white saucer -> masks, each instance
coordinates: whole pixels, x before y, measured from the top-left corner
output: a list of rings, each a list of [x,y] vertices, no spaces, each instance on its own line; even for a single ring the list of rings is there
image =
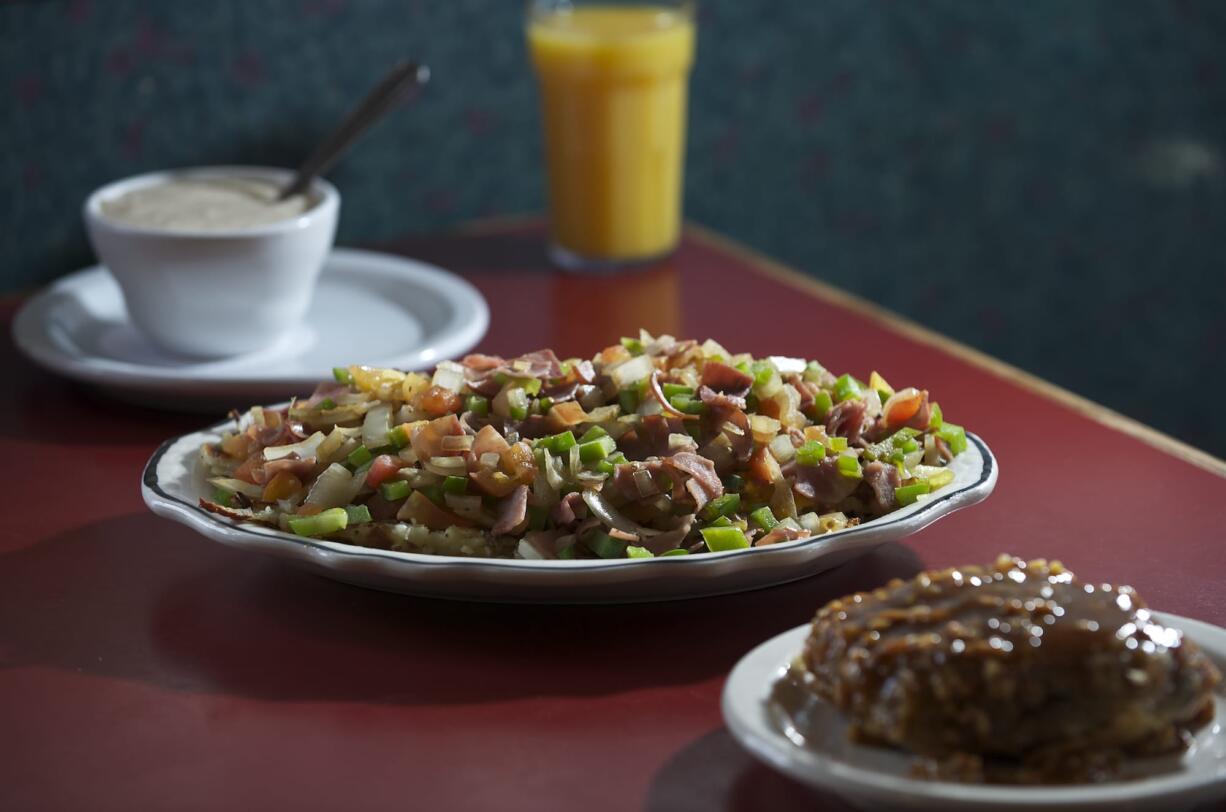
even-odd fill
[[[1125,766],[1122,779],[1102,783],[1041,786],[955,783],[914,777],[911,758],[901,752],[849,742],[844,718],[831,705],[812,697],[801,711],[788,711],[772,696],[772,686],[802,649],[809,630],[808,623],[774,637],[747,653],[732,670],[722,696],[722,711],[731,734],[758,759],[801,782],[839,795],[861,809],[935,810],[941,812],[984,809],[1035,812],[1039,810],[1153,810],[1173,812],[1226,797],[1226,684],[1215,690],[1215,720],[1197,732],[1189,749],[1181,755],[1137,760]],[[1226,629],[1166,613],[1154,612],[1162,624],[1179,629],[1221,668],[1226,668]],[[792,713],[804,714],[800,723]]]
[[[488,307],[479,292],[466,281],[440,268],[402,257],[344,248],[334,250],[324,265],[307,318],[301,326],[265,350],[231,358],[203,361],[182,358],[154,347],[130,324],[119,288],[105,267],[97,266],[64,277],[26,302],[12,325],[16,345],[36,363],[75,380],[97,385],[128,399],[183,409],[237,407],[309,393],[318,381],[331,377],[331,368],[356,363],[420,370],[467,351],[484,336],[489,323]]]

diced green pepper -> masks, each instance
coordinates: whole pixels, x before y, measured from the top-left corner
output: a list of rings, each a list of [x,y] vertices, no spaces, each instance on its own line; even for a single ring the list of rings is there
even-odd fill
[[[754,377],[753,389],[759,390],[767,386],[773,378],[778,376],[778,370],[771,361],[762,360],[753,362],[750,367],[750,372]]]
[[[587,430],[577,442],[583,443],[587,443],[602,437],[608,436],[607,432],[599,426],[594,425]]]
[[[707,407],[701,400],[691,395],[681,394],[677,394],[668,399],[670,404],[676,409],[686,414],[702,414],[706,412]]]
[[[841,402],[852,399],[856,399],[861,396],[862,390],[858,381],[849,374],[844,374],[837,379],[833,388],[833,394],[835,402]]]
[[[749,513],[749,520],[762,529],[768,532],[776,527],[779,523],[769,506],[764,506]]]
[[[506,398],[511,419],[522,420],[526,418],[528,413],[528,399],[527,394],[522,387],[515,387],[507,390],[506,394]]]
[[[713,527],[727,527],[732,526],[732,520],[727,516],[719,516],[709,522],[708,526]]]
[[[630,545],[627,546],[625,551],[628,558],[642,559],[649,558],[653,558],[654,554],[646,548],[640,546]]]
[[[407,424],[401,424],[393,427],[389,433],[389,439],[392,446],[397,450],[402,449],[410,445],[411,441],[410,431]]]
[[[352,386],[354,382],[351,372],[346,367],[335,367],[333,370],[334,379],[339,383]]]
[[[473,413],[482,416],[488,415],[490,407],[490,402],[488,398],[477,395],[469,395],[466,399],[465,409]]]
[[[819,465],[826,455],[826,448],[819,441],[811,440],[806,442],[796,449],[795,457],[798,465],[809,466],[811,467]]]
[[[612,475],[616,466],[627,462],[626,458],[620,451],[597,462],[594,467],[598,471],[605,474]]]
[[[660,554],[660,556],[672,556],[689,555],[689,550],[682,548],[674,548],[676,549],[669,550]]]
[[[467,493],[468,485],[469,481],[467,477],[455,476],[446,476],[442,483],[442,489],[445,494],[462,495]]]
[[[956,474],[950,469],[944,468],[931,474],[926,479],[932,491],[948,484],[954,480]]]
[[[572,431],[568,430],[546,438],[543,442],[543,446],[556,455],[562,455],[568,453],[570,449],[577,444],[577,442]]]
[[[738,474],[730,474],[722,480],[726,491],[733,492],[740,492],[744,487],[745,481],[744,477]]]
[[[391,480],[380,485],[380,493],[385,500],[392,502],[407,498],[411,492],[411,486],[406,480]]]
[[[358,446],[348,455],[347,460],[350,466],[356,469],[370,462],[373,456],[371,450],[364,446]]]
[[[667,399],[671,399],[675,395],[688,395],[692,396],[694,393],[694,388],[678,384],[664,383],[661,387],[663,393]]]
[[[556,553],[557,558],[563,560],[572,560],[575,556],[575,544],[571,543],[565,547],[558,549]]]
[[[439,505],[444,505],[444,493],[441,484],[437,483],[433,483],[419,488],[418,490],[431,501]]]
[[[963,427],[949,422],[943,422],[942,426],[936,431],[937,435],[948,443],[952,452],[956,455],[962,453],[967,450],[968,444],[965,431]]]
[[[611,437],[605,436],[578,446],[581,461],[585,463],[594,463],[605,458],[616,450],[616,443]]]
[[[720,516],[729,516],[736,513],[739,509],[741,504],[741,497],[739,493],[726,493],[708,502],[701,511],[702,518],[707,521],[711,521]]]
[[[706,527],[700,531],[709,550],[713,552],[725,551],[748,548],[750,545],[748,540],[740,529],[736,527]]]
[[[820,390],[814,396],[814,403],[809,409],[816,420],[820,421],[824,421],[833,406],[833,401],[830,393],[824,390]]]
[[[831,436],[829,439],[829,449],[836,452],[846,451],[848,447],[848,442],[846,437],[838,436]]]
[[[523,389],[528,395],[536,395],[540,393],[542,386],[542,381],[538,378],[528,378],[518,381],[519,387]]]
[[[312,537],[333,533],[346,528],[350,517],[344,508],[337,507],[323,511],[315,515],[292,518],[289,521],[289,526],[292,532],[298,535]]]
[[[227,507],[233,507],[235,493],[227,489],[218,486],[213,488],[212,497],[212,501],[217,504]]]
[[[910,485],[902,486],[895,489],[895,496],[900,506],[905,506],[914,503],[920,495],[926,494],[930,492],[931,487],[928,481],[921,479]]]
[[[859,460],[854,455],[842,454],[837,459],[836,464],[839,471],[842,475],[851,478],[860,478],[863,476]]]
[[[929,429],[939,429],[943,423],[943,414],[939,404],[933,402],[930,406],[930,410]]]
[[[372,518],[369,509],[366,505],[349,505],[342,508],[346,511],[348,525],[352,525],[371,522]]]
[[[618,398],[619,406],[621,410],[624,414],[636,414],[640,400],[637,390],[632,387],[624,389],[620,390]]]
[[[620,340],[621,345],[629,351],[633,355],[641,355],[644,351],[643,345],[640,339],[627,337],[622,337]]]
[[[615,539],[603,531],[595,530],[585,537],[584,542],[591,551],[601,558],[610,559],[623,557],[627,544],[623,541]]]

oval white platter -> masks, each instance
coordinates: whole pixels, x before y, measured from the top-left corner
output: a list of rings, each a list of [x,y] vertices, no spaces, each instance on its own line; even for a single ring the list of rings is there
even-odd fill
[[[259,525],[235,522],[200,509],[198,499],[209,492],[197,463],[201,444],[216,441],[231,422],[166,441],[148,462],[142,476],[142,495],[152,512],[188,526],[208,538],[240,549],[276,556],[333,579],[377,589],[424,596],[483,601],[547,603],[615,603],[679,599],[738,592],[802,579],[829,569],[885,543],[911,535],[949,513],[986,499],[997,481],[997,462],[988,448],[978,436],[968,434],[968,449],[953,460],[954,481],[928,497],[880,518],[835,533],[758,548],[690,556],[598,561],[537,561],[436,556],[363,548],[326,540],[304,538]]]
[[[991,809],[996,810],[1160,810],[1172,812],[1226,796],[1226,697],[1220,684],[1215,695],[1215,720],[1198,732],[1190,749],[1180,756],[1134,760],[1124,771],[1127,780],[1060,786],[1024,786],[958,783],[913,777],[911,756],[898,751],[848,742],[846,723],[835,708],[816,698],[805,705],[804,735],[794,740],[793,716],[771,697],[772,686],[801,651],[810,627],[806,624],[776,636],[748,652],[733,669],[723,691],[722,711],[731,734],[755,757],[802,783],[839,795],[853,805],[867,809],[929,810]],[[1197,643],[1221,670],[1226,670],[1226,629],[1166,613],[1154,613],[1161,623],[1181,630],[1191,640]]]

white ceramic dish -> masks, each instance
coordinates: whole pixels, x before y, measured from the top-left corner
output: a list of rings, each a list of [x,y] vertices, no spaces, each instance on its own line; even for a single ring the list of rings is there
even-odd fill
[[[956,480],[931,496],[878,519],[836,533],[754,549],[647,560],[573,561],[540,561],[443,557],[360,548],[332,541],[306,539],[258,525],[235,523],[199,508],[198,499],[209,492],[197,464],[200,445],[219,439],[219,432],[231,422],[168,441],[152,456],[143,473],[142,492],[147,505],[157,514],[184,524],[210,539],[245,550],[275,555],[331,578],[363,586],[418,595],[469,600],[548,603],[606,603],[668,600],[737,592],[802,579],[831,568],[880,545],[913,534],[948,513],[986,499],[996,483],[997,465],[989,449],[979,438],[969,434],[969,448],[951,464]]]
[[[758,759],[799,781],[839,795],[852,804],[867,809],[944,810],[984,809],[1003,810],[1160,810],[1172,812],[1226,796],[1226,697],[1218,686],[1215,721],[1198,733],[1193,747],[1181,757],[1139,760],[1130,766],[1131,779],[1098,784],[1041,787],[951,783],[911,777],[911,757],[899,752],[847,742],[845,721],[833,707],[816,699],[805,711],[813,714],[804,728],[810,733],[802,746],[788,737],[789,714],[770,698],[771,686],[801,649],[810,627],[806,624],[772,638],[746,654],[734,668],[724,688],[722,710],[730,732]],[[1212,658],[1219,668],[1226,670],[1226,629],[1169,614],[1155,613],[1162,623],[1180,629]]]
[[[293,177],[293,171],[263,167],[222,166],[192,168],[150,173],[111,183],[94,192],[84,204],[83,215],[91,241],[102,263],[113,273],[121,288],[130,320],[150,340],[167,350],[192,356],[219,358],[263,349],[302,322],[308,310],[315,284],[334,239],[341,198],[334,186],[319,177],[311,182],[306,210],[296,216],[266,224],[236,229],[177,229],[138,226],[113,220],[104,215],[104,204],[131,192],[176,181],[201,181],[242,178],[284,187]]]
[[[266,350],[223,360],[197,362],[159,351],[131,326],[118,286],[105,268],[95,267],[66,276],[30,299],[19,312],[12,327],[15,341],[25,354],[44,367],[78,381],[98,385],[129,399],[176,408],[219,411],[309,393],[318,381],[331,377],[331,368],[361,360],[373,364],[420,370],[467,351],[479,341],[488,327],[488,309],[482,296],[464,279],[436,267],[402,257],[350,249],[335,249],[327,260],[304,324]]]

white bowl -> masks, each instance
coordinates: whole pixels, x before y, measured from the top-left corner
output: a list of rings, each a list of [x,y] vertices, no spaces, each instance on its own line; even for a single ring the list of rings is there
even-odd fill
[[[308,194],[312,204],[299,216],[269,224],[230,230],[193,230],[141,227],[106,219],[101,204],[135,189],[185,177],[250,177],[284,184],[292,177],[292,171],[262,167],[223,166],[148,173],[109,184],[92,193],[84,204],[84,219],[95,251],[120,285],[131,322],[155,343],[170,351],[197,357],[226,357],[265,348],[300,322],[308,309],[316,280],[334,240],[341,196],[329,182],[316,178]]]

